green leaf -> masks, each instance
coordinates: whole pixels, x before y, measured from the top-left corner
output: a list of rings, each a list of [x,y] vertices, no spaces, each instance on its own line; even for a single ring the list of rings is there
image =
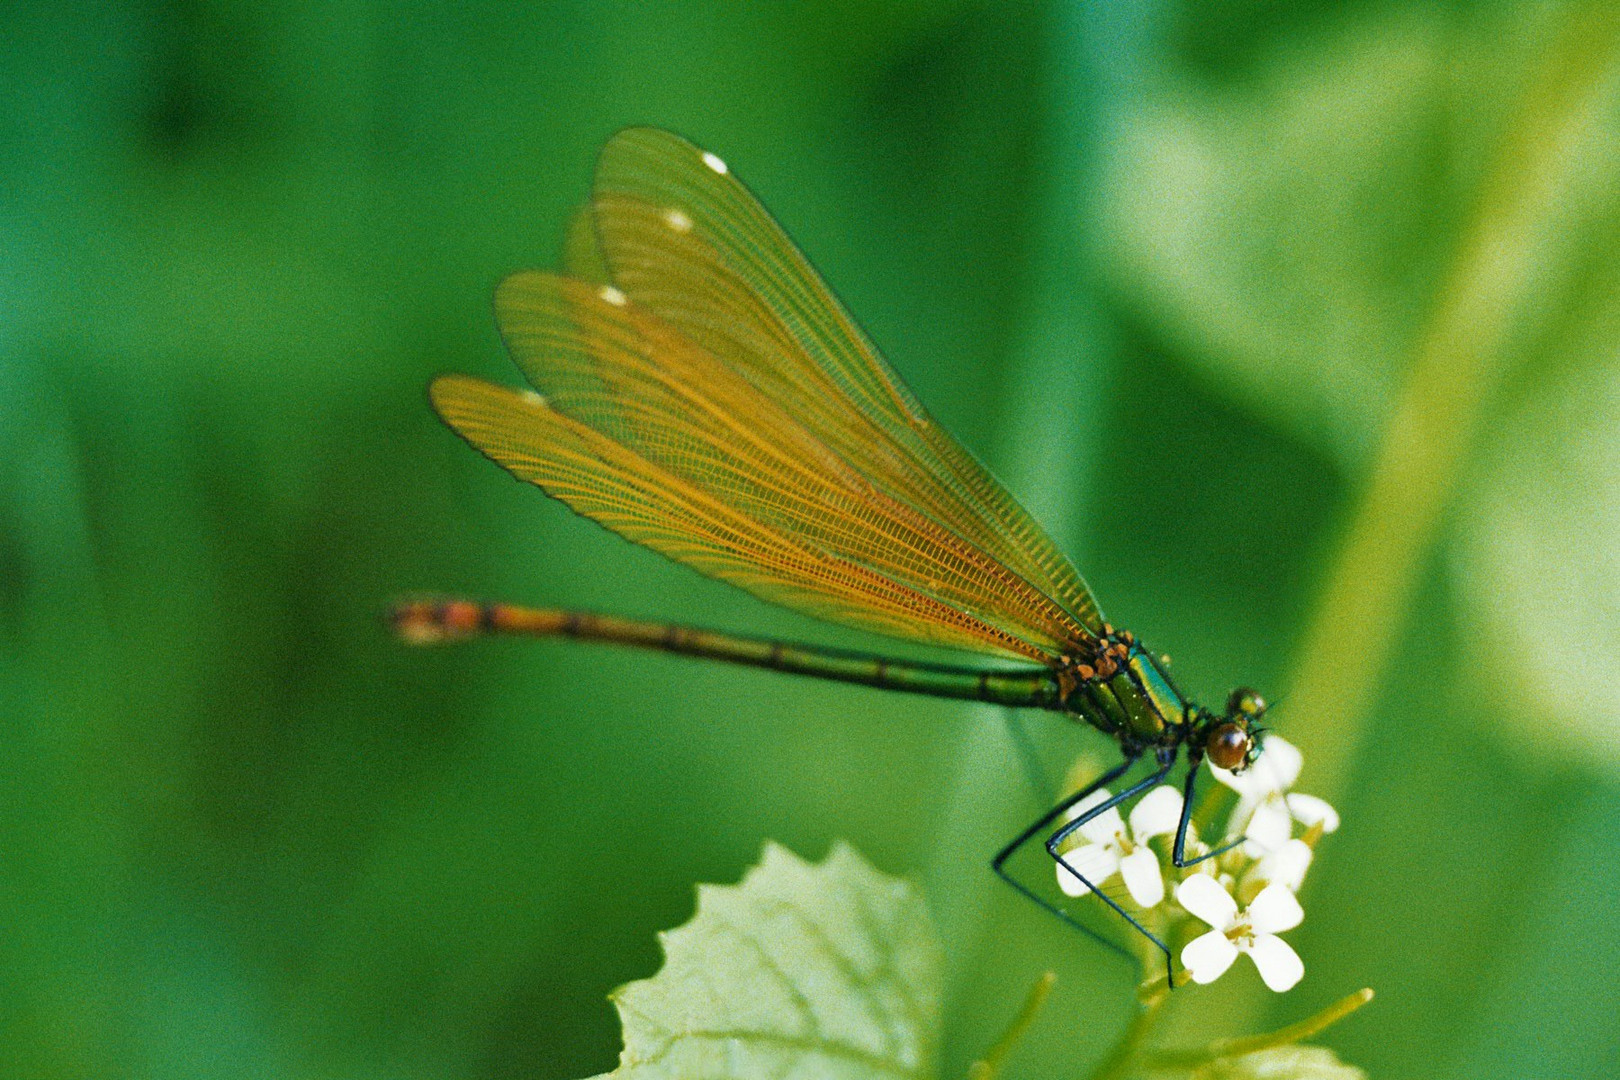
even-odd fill
[[[1366,1080],[1366,1075],[1361,1069],[1341,1063],[1330,1050],[1321,1047],[1292,1045],[1259,1051],[1237,1057],[1217,1059],[1193,1070],[1189,1075],[1192,1080]]]
[[[933,1077],[939,1034],[941,954],[923,899],[914,884],[878,873],[850,847],[838,843],[824,863],[811,865],[778,845],[766,844],[761,862],[736,886],[699,886],[696,915],[688,924],[660,935],[667,960],[657,976],[625,985],[613,994],[623,1024],[625,1048],[613,1077],[635,1080],[659,1078],[774,1078],[797,1074],[851,1080]]]

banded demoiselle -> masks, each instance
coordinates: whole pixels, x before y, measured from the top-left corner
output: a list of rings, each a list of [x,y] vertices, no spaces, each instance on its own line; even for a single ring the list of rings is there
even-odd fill
[[[1095,931],[1008,870],[1013,855],[1043,832],[1046,852],[1163,952],[1170,971],[1172,950],[1118,901],[1063,860],[1062,844],[1084,824],[1165,780],[1184,748],[1188,765],[1172,859],[1181,868],[1220,852],[1187,858],[1186,841],[1201,761],[1239,772],[1257,760],[1262,698],[1237,689],[1219,714],[1188,700],[1153,653],[1107,621],[1075,568],[1001,484],[927,413],[775,221],[721,159],[666,131],[636,127],[616,134],[601,152],[587,209],[567,246],[562,273],[518,272],[499,285],[494,308],[504,343],[534,389],[512,389],[458,374],[431,383],[431,403],[447,425],[490,459],[608,529],[766,600],[844,626],[1018,663],[993,667],[932,663],[577,612],[453,599],[399,604],[394,623],[406,639],[426,643],[489,633],[568,637],[620,643],[899,691],[1047,710],[1094,727],[1117,742],[1123,760],[1040,816],[993,857],[993,871],[1042,908],[1095,937]],[[1146,758],[1151,774],[1057,826],[1057,819]]]

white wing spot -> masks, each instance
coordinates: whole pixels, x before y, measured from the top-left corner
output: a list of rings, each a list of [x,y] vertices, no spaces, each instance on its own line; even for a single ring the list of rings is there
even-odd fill
[[[724,161],[716,155],[711,152],[706,151],[702,153],[702,160],[709,168],[718,174],[724,175],[728,173],[728,167]]]
[[[677,232],[682,234],[689,233],[693,227],[692,219],[682,211],[672,208],[665,211],[664,220],[668,226]]]
[[[545,397],[532,389],[522,389],[519,394],[526,403],[538,407],[546,406],[547,402]]]
[[[611,285],[604,285],[597,291],[600,298],[610,304],[621,307],[626,306],[627,298],[623,292]]]

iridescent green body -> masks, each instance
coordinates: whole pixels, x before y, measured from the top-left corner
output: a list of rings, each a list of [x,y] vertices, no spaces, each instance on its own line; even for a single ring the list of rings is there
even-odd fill
[[[1203,711],[1186,700],[1154,657],[1141,644],[1131,641],[1126,659],[1111,675],[1083,681],[1066,702],[1067,709],[1108,734],[1145,747],[1181,741],[1181,736]]]

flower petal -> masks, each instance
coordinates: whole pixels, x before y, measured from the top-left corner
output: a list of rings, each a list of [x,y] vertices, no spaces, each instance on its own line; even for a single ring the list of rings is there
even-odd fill
[[[1277,849],[1262,856],[1248,874],[1251,879],[1280,885],[1295,893],[1302,883],[1313,856],[1312,849],[1301,839],[1291,839]]]
[[[1272,934],[1257,934],[1246,949],[1266,986],[1275,992],[1284,992],[1295,986],[1302,978],[1304,971],[1303,963],[1299,956],[1286,942]]]
[[[1228,818],[1225,840],[1228,844],[1245,835],[1245,828],[1252,819],[1255,811],[1263,800],[1244,797],[1238,801]],[[1252,858],[1257,858],[1263,853],[1256,845],[1246,845],[1247,854]]]
[[[1131,897],[1141,907],[1150,908],[1160,903],[1165,895],[1164,880],[1159,861],[1153,850],[1144,846],[1140,846],[1120,861],[1120,874]]]
[[[1129,824],[1132,837],[1138,843],[1143,843],[1155,836],[1173,834],[1179,826],[1182,803],[1182,794],[1170,785],[1160,785],[1139,800],[1129,813]]]
[[[1254,800],[1267,793],[1265,779],[1256,776],[1252,769],[1237,773],[1217,767],[1211,762],[1208,768],[1219,782],[1238,793],[1243,800]]]
[[[1340,819],[1336,810],[1324,800],[1315,796],[1299,793],[1291,793],[1286,796],[1286,802],[1292,816],[1308,828],[1321,823],[1323,833],[1333,833],[1339,827]]]
[[[1269,935],[1293,929],[1301,923],[1304,913],[1293,893],[1285,885],[1274,883],[1266,886],[1248,907],[1250,924],[1257,935]]]
[[[1206,984],[1212,982],[1228,970],[1238,955],[1239,949],[1219,930],[1212,930],[1189,942],[1182,950],[1181,961],[1195,983]]]
[[[1099,885],[1112,876],[1119,869],[1120,857],[1117,848],[1106,844],[1093,844],[1062,855],[1063,862],[1056,866],[1057,881],[1061,890],[1068,896],[1080,896],[1092,891],[1086,884]],[[1084,881],[1075,874],[1083,875]],[[1076,873],[1070,872],[1069,867]]]
[[[1116,809],[1111,808],[1096,818],[1080,827],[1079,833],[1094,843],[1108,843],[1119,847],[1126,832],[1124,820]]]
[[[1218,930],[1224,931],[1234,920],[1238,913],[1238,905],[1228,891],[1209,874],[1197,873],[1181,882],[1176,888],[1175,897],[1178,903],[1190,913]]]
[[[1111,799],[1113,795],[1105,788],[1100,788],[1087,795],[1067,810],[1065,817],[1070,821],[1074,820],[1092,808]]]
[[[1300,750],[1279,736],[1269,735],[1263,740],[1260,756],[1248,772],[1256,777],[1256,782],[1265,782],[1267,790],[1274,792],[1286,791],[1292,787],[1302,770],[1303,756]]]
[[[1280,848],[1290,839],[1292,832],[1292,818],[1285,803],[1281,799],[1273,797],[1260,803],[1242,829],[1245,853],[1257,858]]]
[[[1125,830],[1124,821],[1117,808],[1111,807],[1083,825],[1078,830],[1082,836],[1095,843],[1114,842]],[[1066,819],[1071,822],[1077,820],[1088,812],[1112,798],[1111,794],[1104,788],[1089,795],[1067,811]]]

